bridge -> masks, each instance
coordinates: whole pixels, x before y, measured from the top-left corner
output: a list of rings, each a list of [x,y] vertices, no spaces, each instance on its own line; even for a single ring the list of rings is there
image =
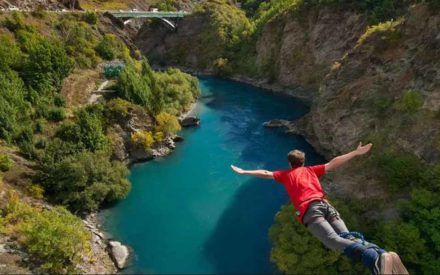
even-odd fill
[[[179,19],[191,14],[191,13],[183,11],[172,12],[158,11],[107,11],[115,17],[125,19],[124,24],[128,24],[133,18],[158,18],[163,22],[169,27],[174,30],[176,29],[176,22],[172,22],[171,20]]]

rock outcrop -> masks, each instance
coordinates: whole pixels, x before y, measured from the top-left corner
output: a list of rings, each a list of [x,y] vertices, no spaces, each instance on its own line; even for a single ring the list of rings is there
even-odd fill
[[[182,127],[186,127],[199,126],[200,124],[200,119],[194,116],[187,116],[179,120],[179,122]]]
[[[127,267],[129,255],[129,250],[127,246],[121,244],[120,242],[116,241],[110,241],[109,244],[109,248],[111,252],[112,257],[114,260],[116,264],[119,269],[123,269]]]

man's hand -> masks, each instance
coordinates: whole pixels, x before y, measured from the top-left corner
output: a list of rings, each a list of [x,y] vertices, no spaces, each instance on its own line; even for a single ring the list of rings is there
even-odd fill
[[[334,169],[340,166],[348,161],[354,157],[357,156],[365,154],[371,149],[372,145],[371,143],[363,146],[362,145],[361,141],[356,149],[348,153],[334,158],[329,162],[325,165],[326,172]]]
[[[244,174],[244,170],[240,168],[233,165],[230,166],[232,170],[238,174],[242,175]]]
[[[362,155],[370,151],[370,150],[373,145],[374,144],[370,143],[366,145],[362,146],[362,142],[360,142],[356,150],[355,151],[357,155]]]
[[[273,174],[271,171],[263,170],[244,170],[240,168],[233,165],[231,165],[231,169],[238,174],[242,175],[246,175],[260,178],[269,179],[273,179]]]

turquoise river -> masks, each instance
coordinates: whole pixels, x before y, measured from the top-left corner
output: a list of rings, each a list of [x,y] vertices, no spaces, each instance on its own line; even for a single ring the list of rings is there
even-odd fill
[[[308,165],[323,161],[302,137],[284,133],[280,130],[262,127],[264,122],[275,118],[294,119],[304,116],[309,107],[299,99],[278,94],[236,82],[208,77],[200,77],[202,94],[194,113],[201,118],[201,127],[186,129],[180,133],[186,140],[178,144],[174,153],[166,157],[132,166],[129,178],[132,184],[132,189],[128,197],[111,208],[101,212],[100,217],[105,232],[132,248],[131,264],[123,273],[166,274],[174,273],[223,274],[237,274],[276,273],[275,267],[270,261],[270,242],[268,238],[268,231],[278,210],[288,199],[283,187],[273,181],[256,179],[236,175],[230,169],[230,163],[248,169],[262,168],[271,170],[287,168],[287,151],[298,147],[306,152]]]

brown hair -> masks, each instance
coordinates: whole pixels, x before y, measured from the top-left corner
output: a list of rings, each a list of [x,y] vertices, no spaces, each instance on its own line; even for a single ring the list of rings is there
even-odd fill
[[[291,166],[291,168],[295,168],[300,167],[304,165],[305,155],[305,153],[299,150],[293,150],[288,153],[288,160]]]

